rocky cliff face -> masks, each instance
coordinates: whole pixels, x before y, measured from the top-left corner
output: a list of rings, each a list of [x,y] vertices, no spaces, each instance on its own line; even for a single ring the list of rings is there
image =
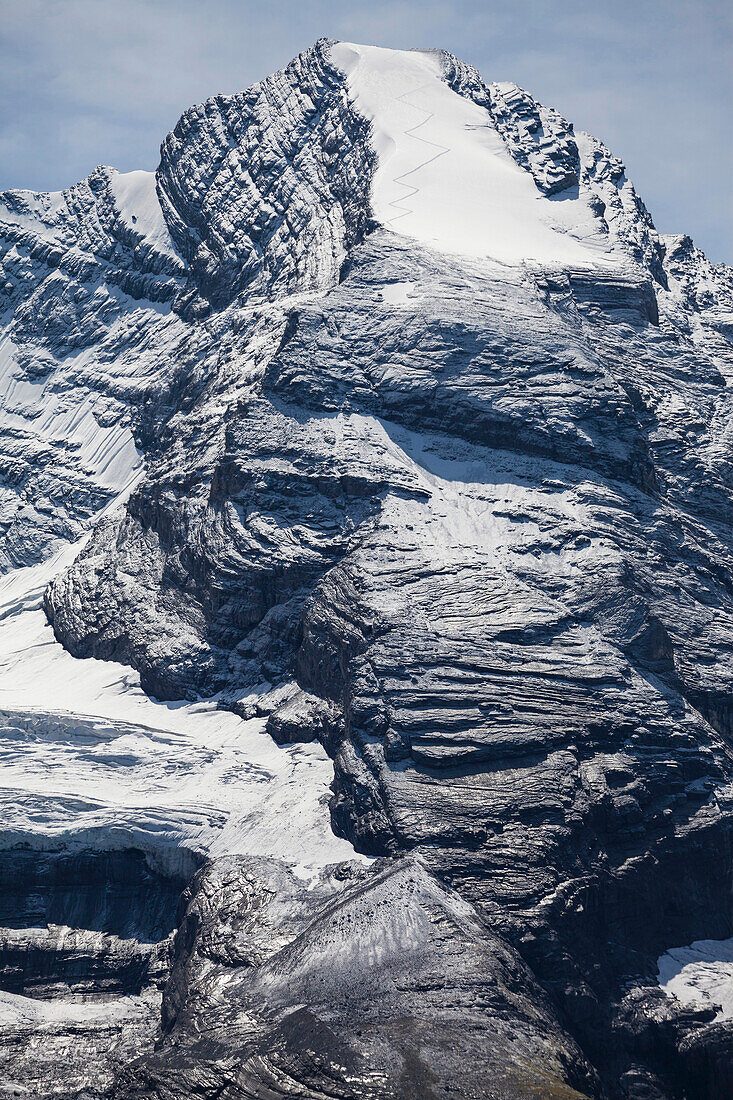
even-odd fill
[[[2,470],[4,751],[23,793],[9,799],[3,870],[12,886],[0,948],[11,1032],[44,1052],[32,1088],[70,1095],[394,1097],[727,1097],[731,1070],[730,1024],[709,1004],[685,1005],[657,985],[656,958],[673,946],[732,936],[733,572],[730,451],[733,273],[708,262],[687,237],[660,237],[617,157],[514,85],[488,83],[447,53],[407,54],[323,41],[250,91],[190,109],[164,143],[157,177],[103,170],[61,195],[5,194],[0,212],[5,308]],[[100,1086],[77,1063],[62,1071],[58,1053],[77,1028]],[[58,886],[64,859],[90,899],[86,907]],[[29,1061],[14,1045],[6,1057],[8,1079],[20,1080]],[[63,690],[34,687],[50,668]],[[329,823],[321,796],[332,766]],[[53,789],[38,781],[53,759]],[[172,901],[198,866],[177,910]]]

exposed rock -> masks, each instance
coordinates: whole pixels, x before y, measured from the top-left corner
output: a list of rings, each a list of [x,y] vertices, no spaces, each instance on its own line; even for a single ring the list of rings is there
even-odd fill
[[[369,215],[369,185],[375,157],[368,143],[368,122],[350,110],[344,77],[329,60],[329,43],[323,39],[280,72],[236,96],[213,98],[188,110],[162,145],[158,184],[162,209],[174,240],[188,262],[189,285],[177,308],[200,315],[203,307],[223,308],[244,291],[269,294],[326,289],[335,282],[351,248],[362,237]]]
[[[152,1045],[160,1023],[161,990],[168,977],[172,931],[182,882],[152,872],[139,851],[37,851],[21,848],[0,852],[0,1018],[4,1036],[0,1058],[3,1092],[9,1095],[69,1097],[104,1095],[120,1067]]]
[[[203,870],[189,889],[190,900],[177,936],[174,966],[164,1000],[165,1037],[154,1053],[134,1063],[122,1075],[115,1091],[116,1097],[218,1095],[224,1088],[230,1096],[430,1097],[448,1092],[471,1096],[580,1098],[594,1077],[573,1044],[564,1038],[547,1000],[517,955],[490,932],[473,908],[432,879],[417,860],[404,859],[334,892],[331,886],[305,892],[284,870],[263,861],[222,861]]]
[[[727,1100],[733,1095],[733,1038],[731,1020],[722,1023],[710,1025],[706,1028],[695,1031],[684,1040],[682,1050],[686,1074],[686,1083],[691,1095],[712,1096]]]

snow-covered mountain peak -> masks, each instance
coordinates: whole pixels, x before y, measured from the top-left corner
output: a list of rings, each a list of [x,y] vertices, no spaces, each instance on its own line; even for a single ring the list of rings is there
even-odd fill
[[[164,141],[156,174],[100,168],[65,192],[0,194],[0,709],[2,907],[0,922],[0,1079],[33,1096],[191,1097],[487,1095],[533,1100],[540,1095],[617,1100],[679,1095],[667,1078],[689,1079],[721,1047],[687,1006],[681,1015],[652,976],[669,950],[729,935],[733,872],[733,474],[731,465],[733,270],[710,264],[686,236],[660,238],[618,157],[512,82],[491,83],[447,52],[403,52],[322,40],[249,90],[190,107]],[[81,1033],[79,996],[101,998],[118,1023]],[[182,878],[204,861],[185,897],[178,937],[170,943]],[[31,1004],[27,991],[56,998],[57,1014]],[[372,868],[367,855],[416,857]]]
[[[587,196],[565,191],[562,202],[543,194],[531,176],[514,159],[490,111],[467,95],[457,93],[446,81],[446,55],[439,52],[402,51],[342,42],[332,46],[331,59],[346,75],[355,107],[372,122],[372,138],[379,160],[370,195],[375,216],[386,228],[450,253],[486,257],[514,265],[526,261],[573,267],[614,263],[607,231],[587,203]],[[517,96],[517,85],[501,84],[495,87],[504,97]]]

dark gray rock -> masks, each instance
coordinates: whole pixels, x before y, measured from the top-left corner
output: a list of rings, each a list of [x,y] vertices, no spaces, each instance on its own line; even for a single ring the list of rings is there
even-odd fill
[[[133,850],[41,851],[18,847],[0,852],[0,1013],[4,1037],[0,1050],[0,1073],[3,1091],[10,1095],[70,1097],[105,1095],[119,1067],[152,1045],[160,1024],[161,991],[167,981],[171,954],[171,937],[183,882],[160,875],[147,866],[141,853]]]
[[[516,954],[492,934],[473,908],[432,879],[419,861],[409,858],[362,876],[336,891],[337,882],[306,892],[282,867],[254,859],[221,861],[203,869],[188,890],[190,899],[177,935],[173,967],[163,1006],[164,1036],[153,1054],[133,1063],[118,1078],[115,1097],[218,1096],[224,1089],[229,1096],[431,1097],[453,1092],[466,1097],[581,1097],[594,1078],[575,1046],[564,1037],[547,999]]]

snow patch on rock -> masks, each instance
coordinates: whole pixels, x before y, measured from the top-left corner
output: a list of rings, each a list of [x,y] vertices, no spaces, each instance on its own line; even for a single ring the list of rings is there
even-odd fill
[[[414,296],[415,283],[407,281],[388,283],[378,292],[378,296],[383,303],[390,306],[403,306],[414,305],[415,294]]]
[[[699,940],[689,945],[671,949],[657,960],[659,983],[668,995],[675,997],[684,1004],[702,1003],[720,1007],[716,1020],[733,1019],[733,938],[725,940]]]
[[[165,252],[177,259],[178,254],[164,219],[156,190],[155,173],[140,170],[127,173],[121,173],[113,169],[110,175],[110,186],[116,205],[123,220],[127,226],[146,238],[160,252]]]

